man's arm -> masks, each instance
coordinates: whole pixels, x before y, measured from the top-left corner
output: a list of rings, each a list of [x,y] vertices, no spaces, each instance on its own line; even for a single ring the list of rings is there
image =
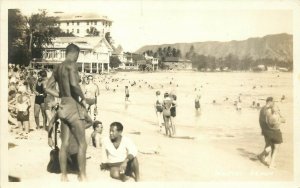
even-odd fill
[[[70,86],[72,91],[83,100],[85,100],[85,97],[82,91],[78,81],[79,76],[78,73],[77,68],[76,70],[75,65],[70,65],[69,68],[69,72]]]
[[[45,92],[46,90],[46,93],[51,95],[55,97],[59,97],[59,93],[55,88],[56,85],[54,84],[56,84],[55,79],[53,73],[52,75],[48,81],[46,85]]]
[[[58,119],[58,116],[56,112],[53,117],[50,121],[48,129],[48,145],[51,147],[55,146],[54,145],[52,137],[52,134],[54,125]],[[54,134],[56,134],[55,132]]]
[[[98,86],[99,85],[95,84],[97,88],[96,97],[100,95],[100,91]]]
[[[120,167],[120,170],[124,172],[127,166],[127,163],[132,160],[136,157],[137,153],[138,152],[136,147],[134,143],[131,140],[127,139],[125,140],[124,138],[126,146],[128,153],[126,158],[123,162]]]
[[[85,109],[84,115],[86,123],[85,129],[86,129],[90,128],[93,124],[93,120],[91,118],[88,114],[86,110]]]

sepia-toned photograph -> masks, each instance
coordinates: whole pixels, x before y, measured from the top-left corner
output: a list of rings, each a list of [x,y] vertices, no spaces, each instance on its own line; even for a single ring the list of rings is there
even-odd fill
[[[6,141],[0,144],[6,160],[1,159],[1,181],[13,188],[16,182],[49,184],[64,182],[95,182],[99,183],[138,182],[187,182],[192,183],[253,182],[257,183],[295,182],[297,171],[295,136],[300,133],[295,128],[294,72],[295,14],[291,1],[281,2],[284,6],[277,6],[276,2],[258,8],[248,1],[240,4],[225,0],[222,5],[205,1],[152,1],[148,0],[128,1],[45,1],[3,2],[1,9],[1,40],[1,65],[1,99],[5,100],[1,105],[5,118],[2,122],[1,137]]]

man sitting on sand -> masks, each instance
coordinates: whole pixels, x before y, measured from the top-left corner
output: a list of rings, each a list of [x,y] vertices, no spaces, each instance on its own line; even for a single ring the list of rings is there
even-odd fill
[[[93,124],[93,130],[94,130],[91,135],[91,139],[93,147],[98,148],[100,148],[102,145],[101,140],[101,136],[103,128],[102,122],[98,121],[94,121]]]
[[[105,138],[103,141],[102,154],[102,159],[103,163],[100,164],[101,170],[110,170],[110,176],[115,179],[119,179],[120,180],[125,181],[129,179],[129,177],[134,177],[135,181],[139,181],[140,177],[139,176],[139,166],[137,158],[136,159],[137,153],[137,149],[133,142],[128,138],[122,135],[123,129],[123,125],[118,122],[113,122],[110,126],[110,133],[109,138]]]

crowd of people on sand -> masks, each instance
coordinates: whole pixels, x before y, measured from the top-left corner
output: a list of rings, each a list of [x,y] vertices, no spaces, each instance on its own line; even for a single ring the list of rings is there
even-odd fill
[[[139,181],[139,166],[137,158],[137,149],[134,143],[127,136],[122,136],[123,126],[121,122],[112,122],[110,126],[108,137],[102,136],[103,124],[98,120],[97,99],[100,93],[98,84],[102,82],[107,82],[110,78],[105,76],[102,80],[99,75],[95,76],[88,74],[78,74],[76,63],[80,49],[73,43],[66,48],[66,60],[62,63],[56,66],[53,70],[43,69],[31,69],[27,67],[10,65],[8,68],[9,77],[8,104],[8,119],[10,127],[10,132],[15,135],[15,139],[29,139],[30,132],[43,130],[48,131],[48,145],[53,149],[50,154],[52,156],[47,168],[48,172],[54,172],[55,161],[59,161],[59,172],[61,172],[61,181],[68,181],[67,174],[70,164],[77,171],[79,180],[82,181],[86,180],[86,161],[87,139],[85,135],[85,130],[93,126],[93,130],[89,138],[92,147],[101,149],[103,154],[99,169],[104,170],[109,170],[111,177],[125,181],[132,177],[135,181]],[[57,137],[58,133],[61,141],[61,146],[58,150],[57,141]],[[31,125],[30,117],[33,117],[35,124],[35,129],[33,129],[34,125]],[[129,90],[125,90],[126,98],[129,99]],[[40,113],[42,116],[42,125],[40,125]],[[32,113],[31,105],[34,108]]]
[[[129,86],[139,88],[145,87],[152,90],[157,89],[155,92],[156,97],[154,105],[154,110],[156,114],[159,130],[162,134],[164,126],[164,134],[168,137],[172,137],[176,136],[176,120],[177,96],[174,89],[161,93],[161,90],[169,90],[162,84],[155,86],[145,80],[139,80],[129,81],[123,78],[117,78],[110,75],[95,75],[77,72],[76,62],[78,57],[79,49],[76,45],[70,44],[66,49],[66,60],[57,66],[53,70],[47,69],[32,69],[22,66],[9,66],[8,71],[9,80],[8,101],[8,120],[10,125],[10,131],[16,135],[15,139],[27,139],[31,131],[44,130],[48,131],[48,145],[53,148],[57,147],[53,140],[52,136],[59,133],[62,144],[60,148],[59,157],[60,168],[62,174],[61,181],[67,181],[67,162],[68,156],[75,154],[77,157],[79,180],[85,180],[86,152],[87,148],[85,134],[85,129],[92,127],[93,131],[90,137],[91,146],[103,150],[102,155],[103,159],[100,166],[101,170],[109,170],[111,177],[125,181],[132,177],[139,182],[139,166],[137,158],[137,149],[134,143],[127,136],[122,136],[123,126],[121,122],[114,122],[110,123],[109,137],[102,136],[103,126],[101,121],[97,120],[99,117],[97,106],[97,100],[100,94],[99,85],[104,85],[105,90],[115,92],[125,84],[125,103],[130,103],[129,96],[130,98]],[[268,97],[265,106],[261,107],[259,102],[253,101],[249,107],[260,110],[259,121],[260,125],[265,141],[265,146],[262,153],[258,157],[261,162],[267,165],[271,168],[275,168],[275,160],[279,145],[282,143],[282,135],[280,129],[281,125],[284,121],[272,97]],[[201,108],[201,91],[203,86],[194,88],[194,106],[197,113]],[[242,110],[242,94],[239,94],[233,104],[238,112]],[[172,78],[168,84],[174,87],[180,87]],[[30,124],[30,117],[34,118],[35,126]],[[231,100],[227,96],[223,102]],[[284,94],[281,98],[281,102],[285,100]],[[215,98],[211,104],[217,104]],[[32,106],[34,114],[30,114]],[[42,114],[42,121],[40,121],[40,114]],[[60,125],[59,129],[56,128]]]

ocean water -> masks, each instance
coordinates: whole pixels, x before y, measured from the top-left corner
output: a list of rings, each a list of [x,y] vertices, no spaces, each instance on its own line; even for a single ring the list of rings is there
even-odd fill
[[[158,89],[162,94],[165,92],[175,92],[177,96],[177,114],[175,122],[177,127],[187,134],[197,137],[200,132],[204,132],[208,135],[218,136],[218,130],[224,135],[231,137],[232,133],[235,133],[234,137],[243,136],[246,132],[258,134],[259,130],[258,117],[260,109],[250,108],[253,101],[263,106],[267,97],[272,96],[275,100],[289,126],[285,131],[292,132],[293,109],[293,84],[292,73],[285,73],[279,72],[273,73],[269,72],[257,73],[247,72],[213,73],[191,72],[168,72],[146,73],[128,72],[106,76],[106,81],[110,81],[110,91],[105,90],[105,85],[103,81],[104,77],[101,77],[102,81],[97,81],[101,94],[99,99],[101,102],[100,109],[118,114],[126,114],[130,118],[155,125],[157,121],[154,109],[155,97],[155,93]],[[194,107],[195,87],[200,88],[201,98],[200,102],[201,106],[201,110],[197,112]],[[130,95],[130,103],[124,103],[124,89],[125,85],[129,85]],[[237,111],[233,102],[238,100],[240,94],[242,111]],[[279,101],[284,94],[285,99],[283,102]],[[134,81],[137,83],[135,87],[130,85]],[[111,82],[113,79],[120,79],[117,81]],[[154,89],[149,88],[150,84]],[[112,89],[117,90],[112,93]],[[215,104],[212,103],[215,99]]]

